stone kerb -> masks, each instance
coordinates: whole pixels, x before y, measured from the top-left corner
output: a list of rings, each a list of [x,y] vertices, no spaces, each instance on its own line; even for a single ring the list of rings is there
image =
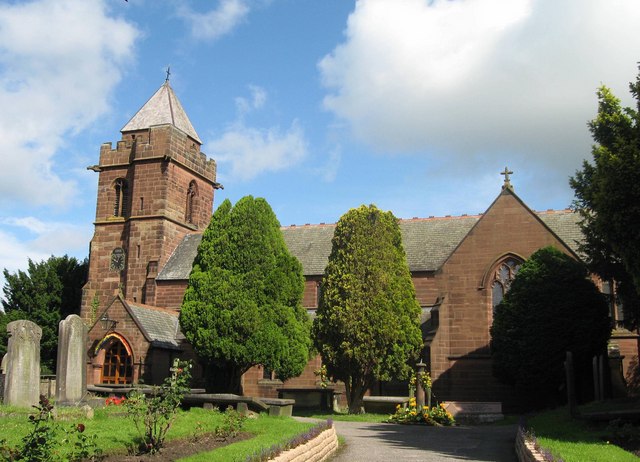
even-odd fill
[[[517,456],[519,462],[544,462],[544,458],[540,452],[536,450],[534,443],[526,438],[526,436],[522,427],[519,427],[516,437],[515,444],[515,449]]]
[[[283,452],[271,460],[274,462],[319,462],[324,461],[330,458],[336,450],[338,446],[338,441],[334,426],[324,431],[317,436],[306,443],[289,450]]]
[[[56,377],[56,399],[59,404],[76,404],[84,398],[86,393],[86,359],[87,327],[78,315],[72,314],[59,323],[59,335]]]
[[[7,353],[7,358],[4,392],[4,404],[22,407],[29,407],[38,404],[40,379],[40,340],[42,336],[42,329],[33,322],[26,320],[18,320],[7,324],[7,331],[9,335]]]

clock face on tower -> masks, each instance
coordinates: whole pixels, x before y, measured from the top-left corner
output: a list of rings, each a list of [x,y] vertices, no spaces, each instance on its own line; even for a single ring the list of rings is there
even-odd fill
[[[111,254],[110,269],[113,271],[118,271],[120,272],[124,270],[125,266],[125,252],[123,248],[115,248]]]

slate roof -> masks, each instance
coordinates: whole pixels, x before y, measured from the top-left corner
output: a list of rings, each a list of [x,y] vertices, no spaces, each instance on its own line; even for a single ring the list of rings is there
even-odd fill
[[[452,217],[420,218],[399,221],[410,271],[435,271],[441,266],[483,215],[464,216]],[[282,228],[284,240],[292,254],[296,256],[303,266],[305,276],[322,275],[330,254],[335,223],[315,225],[293,226]],[[534,212],[562,241],[579,256],[577,244],[583,238],[578,224],[579,216],[570,210]],[[157,280],[173,280],[188,279],[193,261],[197,252],[197,248],[202,236],[193,234],[187,236],[177,248],[159,275]]]
[[[569,247],[578,255],[582,255],[578,248],[580,243],[585,240],[579,225],[580,219],[580,215],[568,209],[559,211],[551,210],[544,212],[537,212],[538,215],[545,224]]]
[[[187,234],[174,251],[165,265],[157,276],[156,280],[175,280],[188,279],[189,275],[191,271],[192,265],[197,253],[197,249],[202,239],[202,234]]]
[[[176,127],[201,144],[202,143],[168,81],[166,81],[121,130],[122,133],[139,130],[146,129],[152,126],[169,124]]]
[[[131,313],[136,319],[153,346],[162,348],[173,349],[178,349],[180,345],[179,340],[184,338],[179,328],[178,313],[140,305],[130,301],[126,301]]]

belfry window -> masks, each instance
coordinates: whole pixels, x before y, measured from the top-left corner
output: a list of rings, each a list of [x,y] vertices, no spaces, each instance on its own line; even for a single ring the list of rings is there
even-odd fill
[[[492,285],[492,305],[494,312],[496,306],[500,303],[509,289],[512,282],[521,266],[522,263],[513,258],[507,258],[499,264],[494,273]]]
[[[125,179],[119,178],[114,182],[115,197],[114,206],[114,210],[113,215],[117,217],[124,217],[126,212],[127,206],[127,183]]]
[[[194,215],[194,206],[195,198],[197,195],[197,185],[195,181],[191,181],[188,188],[187,192],[185,214],[185,221],[188,223],[193,223]]]

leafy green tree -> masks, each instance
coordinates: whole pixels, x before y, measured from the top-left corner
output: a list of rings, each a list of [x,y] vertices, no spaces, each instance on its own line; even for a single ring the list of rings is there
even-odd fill
[[[265,199],[248,196],[241,199],[233,207],[227,199],[216,210],[200,244],[183,301],[180,317],[182,330],[201,360],[207,367],[208,387],[214,391],[241,392],[241,375],[253,366],[259,363],[272,370],[283,380],[299,375],[307,364],[311,343],[309,333],[310,321],[301,303],[304,286],[301,264],[289,252],[283,239],[278,220]]]
[[[610,331],[607,305],[603,296],[590,279],[585,265],[552,247],[547,247],[537,251],[520,268],[502,302],[496,307],[491,332],[491,345],[494,375],[504,383],[511,385],[527,399],[530,406],[549,406],[562,399],[563,394],[559,392],[565,382],[563,364],[566,351],[572,351],[577,373],[589,375],[591,371],[591,360],[594,355],[605,353]]]
[[[640,276],[640,73],[635,82],[630,83],[630,91],[636,101],[636,109],[621,106],[620,102],[607,87],[603,86],[598,89],[598,115],[588,124],[595,143],[592,149],[593,162],[584,161],[582,168],[570,181],[576,197],[573,206],[582,216],[582,225],[585,241],[582,249],[586,255],[589,269],[606,280],[614,279],[620,284],[618,294],[622,299],[625,309],[625,316],[630,322],[629,328],[637,324],[639,308]]]
[[[373,205],[363,206],[346,212],[337,223],[332,243],[332,249],[322,282],[320,302],[313,326],[314,341],[330,376],[345,383],[349,413],[361,413],[363,395],[377,380],[386,381],[395,378],[406,378],[410,370],[407,362],[416,357],[423,344],[419,324],[420,308],[416,298],[402,243],[398,222],[391,212],[382,212]]]
[[[27,272],[19,270],[16,274],[3,269],[5,284],[3,288],[4,296],[2,303],[5,314],[0,316],[0,355],[6,353],[7,340],[6,324],[16,319],[27,319],[39,325],[43,331],[41,342],[41,364],[44,371],[54,372],[57,355],[58,331],[59,322],[70,314],[79,314],[82,294],[82,288],[86,281],[88,269],[88,260],[80,261],[73,257],[64,256],[60,257],[51,256],[48,260],[35,263],[29,259]]]

